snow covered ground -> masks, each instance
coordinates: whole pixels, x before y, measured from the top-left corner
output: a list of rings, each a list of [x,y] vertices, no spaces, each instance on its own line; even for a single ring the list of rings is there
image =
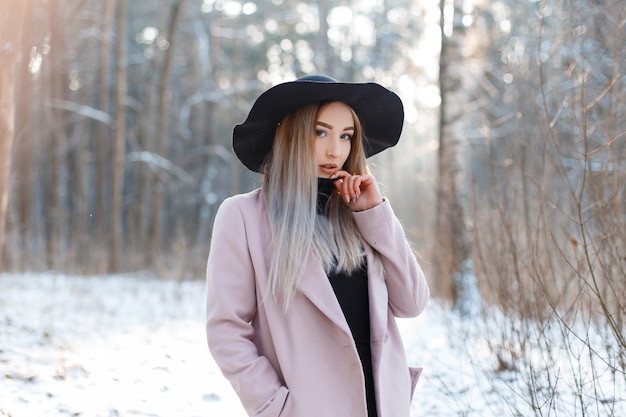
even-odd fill
[[[24,417],[55,416],[83,416],[242,417],[246,415],[228,383],[223,379],[206,346],[203,323],[204,311],[204,281],[178,283],[135,276],[78,277],[52,273],[40,274],[0,274],[0,416]],[[463,330],[474,327],[433,302],[425,314],[416,319],[399,321],[411,365],[425,367],[413,400],[412,416],[502,416],[514,415],[509,407],[515,397],[510,389],[494,390],[487,376],[495,366],[492,356],[482,337],[475,332]]]

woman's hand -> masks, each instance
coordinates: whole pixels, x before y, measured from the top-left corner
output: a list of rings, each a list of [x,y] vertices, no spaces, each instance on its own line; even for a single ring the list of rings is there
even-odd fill
[[[355,212],[367,210],[376,206],[383,202],[383,199],[377,182],[372,174],[358,175],[352,175],[346,171],[340,170],[333,174],[330,178],[340,178],[334,184],[337,189],[340,193],[345,204]]]

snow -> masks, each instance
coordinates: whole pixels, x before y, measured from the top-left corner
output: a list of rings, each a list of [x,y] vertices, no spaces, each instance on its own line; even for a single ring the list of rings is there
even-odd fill
[[[164,281],[132,276],[75,277],[58,274],[1,274],[0,283],[0,416],[26,417],[35,416],[231,416],[246,416],[229,384],[225,383],[206,346],[203,321],[204,283]]]
[[[242,417],[247,416],[237,398],[209,354],[204,335],[204,281],[172,282],[138,275],[79,277],[56,273],[20,274],[0,273],[0,416],[24,417],[37,416],[152,416],[175,417],[211,416]],[[425,367],[412,402],[412,416],[487,416],[532,415],[523,411],[528,403],[520,392],[525,388],[512,373],[493,371],[498,365],[491,347],[487,329],[497,323],[486,323],[480,315],[456,314],[440,304],[433,302],[419,318],[398,320],[405,344],[410,365]],[[617,402],[616,412],[624,409],[624,403]],[[545,359],[537,349],[538,363]]]

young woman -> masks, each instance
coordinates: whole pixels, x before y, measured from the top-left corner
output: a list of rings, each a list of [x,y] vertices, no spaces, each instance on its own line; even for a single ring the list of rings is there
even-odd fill
[[[283,417],[409,417],[411,397],[421,369],[408,367],[395,317],[414,317],[422,312],[430,298],[427,283],[388,200],[383,198],[375,178],[367,171],[366,158],[398,143],[404,117],[402,103],[396,94],[375,83],[341,83],[324,76],[311,76],[274,86],[257,99],[244,123],[234,128],[233,145],[236,154],[246,167],[263,175],[262,188],[224,200],[216,215],[207,270],[207,336],[210,352],[251,416]]]

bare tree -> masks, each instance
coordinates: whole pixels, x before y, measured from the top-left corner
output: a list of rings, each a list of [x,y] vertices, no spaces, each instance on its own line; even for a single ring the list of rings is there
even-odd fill
[[[35,183],[35,174],[32,169],[36,151],[35,142],[33,138],[35,130],[32,100],[36,86],[36,81],[30,71],[30,61],[34,40],[33,30],[24,30],[22,37],[20,72],[18,105],[16,117],[18,130],[16,132],[17,138],[14,169],[15,181],[15,197],[17,229],[19,237],[19,267],[24,268],[30,261],[29,256],[31,252],[31,241],[35,233],[33,226],[33,191]],[[34,6],[33,1],[27,1],[25,14],[24,27],[32,27],[34,19]]]
[[[434,252],[433,256],[435,268],[434,294],[455,301],[459,298],[457,280],[462,272],[462,265],[469,255],[465,231],[463,210],[459,196],[459,182],[460,170],[458,149],[464,137],[464,115],[467,109],[464,105],[467,99],[467,93],[464,89],[462,73],[463,63],[462,51],[465,31],[461,20],[463,11],[463,0],[453,0],[453,15],[450,20],[446,19],[447,0],[440,0],[441,18],[441,46],[439,79],[441,100],[440,106],[437,199]]]
[[[320,0],[318,3],[319,29],[319,37],[317,38],[316,53],[315,57],[317,66],[321,74],[333,74],[333,63],[331,59],[330,46],[328,35],[329,26],[328,23],[329,7],[328,0]]]
[[[45,227],[46,263],[50,268],[56,269],[60,267],[60,246],[68,223],[64,220],[63,199],[64,194],[61,190],[61,172],[63,168],[63,160],[62,156],[65,150],[67,129],[67,115],[60,106],[54,105],[43,106],[43,119],[47,128],[43,138],[43,144],[45,156],[41,158],[43,170],[43,198],[46,203],[46,209],[43,214]],[[46,6],[48,14],[48,23],[50,30],[50,50],[42,68],[45,81],[42,91],[50,98],[50,103],[58,103],[67,102],[67,94],[66,81],[68,77],[66,39],[70,19],[65,19],[69,11],[64,7],[61,0],[51,0]]]
[[[172,6],[170,19],[167,30],[168,41],[169,45],[165,54],[158,93],[158,98],[159,102],[157,115],[159,122],[159,126],[156,134],[158,135],[157,150],[158,155],[162,158],[167,159],[169,154],[168,148],[169,130],[169,111],[170,94],[169,87],[173,59],[176,28],[183,4],[185,0],[177,0]],[[160,169],[156,179],[157,183],[154,193],[154,198],[152,216],[150,227],[150,249],[151,259],[157,259],[158,252],[161,241],[163,222],[163,209],[165,189],[165,176],[169,174]]]
[[[587,2],[571,8],[559,2],[546,1],[535,5],[515,3],[502,18],[511,23],[511,32],[492,31],[490,40],[501,47],[492,57],[492,73],[483,81],[498,90],[496,107],[487,96],[491,120],[482,148],[484,159],[472,169],[477,182],[472,197],[472,254],[485,296],[499,308],[485,313],[483,339],[488,341],[498,365],[496,372],[486,372],[515,415],[622,416],[626,405],[623,396],[626,371],[626,309],[625,216],[626,164],[626,120],[624,70],[626,62],[623,52],[626,9],[622,1]]]
[[[116,109],[115,130],[113,145],[113,161],[112,178],[110,254],[109,265],[111,271],[119,271],[122,240],[122,202],[124,182],[125,156],[126,132],[126,104],[127,80],[127,13],[126,0],[118,0],[116,14],[117,27],[116,40],[116,77],[115,100]]]
[[[110,127],[104,123],[98,122],[95,138],[95,174],[95,231],[98,242],[105,241],[107,219],[108,213],[106,199],[108,179],[107,170],[107,162],[110,158],[111,151],[110,140]],[[98,48],[100,54],[98,70],[99,109],[105,113],[109,113],[110,95],[110,69],[112,37],[112,26],[115,8],[115,0],[103,0],[103,16],[101,26],[100,48]],[[101,265],[103,255],[97,253],[98,259],[97,265]],[[97,269],[104,269],[109,266],[104,263]]]
[[[16,110],[15,87],[17,83],[18,73],[17,65],[20,59],[20,48],[25,11],[27,6],[26,2],[14,2],[8,0],[0,2],[0,110],[0,270],[2,270],[6,222],[10,187],[9,179],[15,136],[15,114]]]

